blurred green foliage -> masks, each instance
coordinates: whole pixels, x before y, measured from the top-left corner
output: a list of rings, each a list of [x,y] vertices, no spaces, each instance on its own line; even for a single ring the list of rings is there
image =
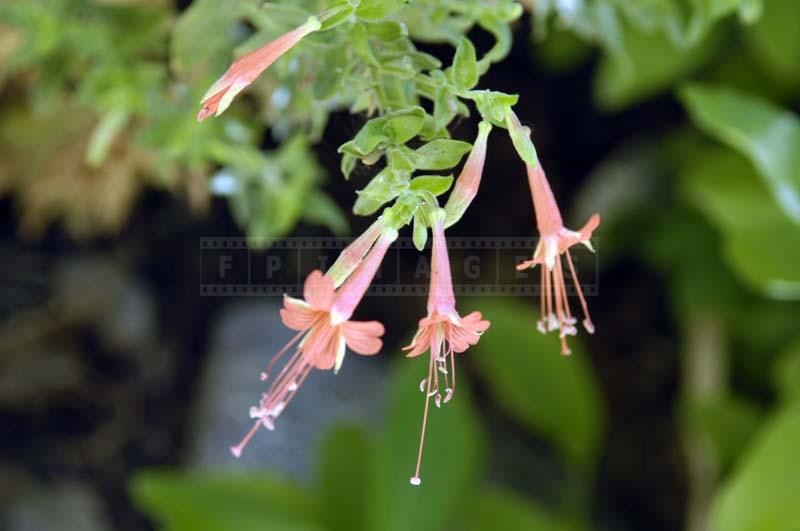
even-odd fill
[[[414,242],[422,249],[427,238],[424,211],[446,192],[470,143],[451,139],[448,125],[474,108],[483,120],[503,128],[505,112],[518,98],[481,86],[481,77],[508,53],[522,4],[508,0],[362,0],[361,4],[316,0],[262,4],[260,0],[195,0],[182,12],[167,0],[5,0],[0,5],[0,192],[14,196],[21,233],[37,238],[58,221],[76,238],[90,238],[122,230],[144,187],[157,187],[183,197],[200,213],[213,193],[227,197],[235,220],[259,243],[289,233],[301,219],[345,234],[348,219],[319,187],[337,170],[321,168],[313,153],[333,111],[349,111],[362,117],[353,139],[340,146],[342,176],[376,164],[373,178],[358,192],[353,212],[368,216],[385,207],[404,224],[414,220]],[[711,473],[708,531],[786,531],[800,526],[797,449],[800,445],[800,325],[800,129],[796,112],[800,96],[800,3],[794,0],[529,0],[536,60],[547,68],[565,73],[595,60],[593,90],[598,109],[613,114],[662,98],[684,106],[686,120],[654,124],[623,152],[611,153],[588,179],[583,202],[603,213],[604,265],[624,255],[640,258],[663,278],[681,349],[708,360],[712,382],[694,382],[696,364],[684,354],[676,416],[689,441],[704,440]],[[388,412],[379,434],[369,434],[360,426],[336,428],[323,439],[315,484],[301,487],[267,476],[154,471],[140,475],[131,487],[138,504],[171,531],[274,529],[296,530],[591,529],[591,492],[573,493],[564,485],[552,497],[566,502],[556,507],[486,483],[487,440],[484,420],[469,391],[476,382],[486,391],[488,406],[551,446],[561,466],[588,490],[606,439],[605,403],[586,351],[576,341],[572,358],[558,357],[552,338],[536,335],[528,306],[480,300],[493,327],[465,357],[481,381],[461,377],[454,401],[431,415],[421,488],[409,487],[423,403],[417,384],[425,369],[417,360],[398,362],[391,370]],[[342,11],[270,69],[220,118],[196,124],[199,97],[234,58],[279,36],[311,15],[334,5]],[[451,64],[418,50],[415,41],[451,46]],[[467,36],[476,26],[494,37],[492,48],[480,54]]]

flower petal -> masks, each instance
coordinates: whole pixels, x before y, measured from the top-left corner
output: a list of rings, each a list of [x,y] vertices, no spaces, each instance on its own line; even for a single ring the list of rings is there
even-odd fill
[[[291,329],[300,331],[309,329],[313,323],[321,313],[312,308],[302,300],[294,298],[284,295],[284,308],[280,310],[280,315],[284,325]]]
[[[414,337],[411,344],[403,348],[403,350],[411,350],[405,356],[411,358],[415,357],[425,352],[430,348],[431,338],[433,327],[421,325]]]
[[[304,285],[304,299],[314,309],[320,311],[329,311],[333,303],[335,296],[335,292],[332,279],[323,275],[321,271],[316,270],[308,275]]]
[[[348,347],[355,352],[362,355],[373,355],[378,353],[382,347],[381,337],[385,331],[384,327],[380,322],[374,321],[367,322],[347,321],[341,325],[342,332]]]

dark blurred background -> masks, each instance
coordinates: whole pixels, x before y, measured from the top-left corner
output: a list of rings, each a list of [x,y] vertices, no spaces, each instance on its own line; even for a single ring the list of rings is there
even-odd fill
[[[249,428],[247,410],[263,390],[257,375],[290,336],[278,321],[279,296],[201,296],[201,238],[243,238],[257,223],[220,191],[228,174],[241,176],[209,136],[246,138],[255,151],[272,152],[288,141],[259,126],[288,127],[267,110],[276,88],[263,86],[233,104],[234,119],[196,124],[197,97],[206,87],[176,65],[176,43],[191,2],[12,1],[0,8],[0,194],[0,528],[10,531],[194,529],[370,529],[464,529],[739,530],[788,531],[800,526],[798,464],[800,414],[794,404],[800,382],[798,224],[773,190],[776,180],[798,191],[798,167],[789,163],[770,174],[770,162],[800,147],[800,68],[787,43],[799,51],[800,8],[794,1],[735,2],[729,12],[709,16],[701,36],[676,43],[663,22],[647,24],[614,2],[577,2],[578,12],[549,1],[513,23],[514,46],[506,59],[489,70],[478,86],[520,95],[515,111],[533,130],[534,142],[570,228],[579,228],[594,211],[604,216],[596,237],[596,265],[584,270],[600,292],[587,300],[598,332],[576,338],[573,357],[560,358],[556,340],[535,333],[539,299],[533,296],[472,296],[458,299],[461,315],[478,308],[493,324],[479,345],[459,358],[462,380],[451,412],[433,412],[420,495],[409,486],[423,404],[416,388],[425,363],[400,354],[425,310],[425,296],[367,297],[355,316],[386,323],[385,349],[374,359],[349,355],[340,374],[313,374],[272,432],[261,431],[239,461],[227,451]],[[346,213],[374,171],[361,165],[347,182],[340,177],[337,147],[354,136],[366,118],[335,109],[308,148],[329,178],[312,179],[312,189],[328,198],[323,223],[305,213],[269,226],[269,236],[320,237],[358,235],[371,221]],[[450,237],[535,237],[535,221],[523,167],[505,133],[492,133],[480,194]],[[85,160],[97,121],[113,128],[115,119],[123,122],[97,161]],[[617,14],[622,45],[616,47],[589,10],[606,3]],[[452,137],[472,141],[478,128],[475,116],[456,120]],[[449,64],[453,47],[421,42],[418,47]],[[480,54],[492,46],[493,36],[478,27],[469,32]],[[742,125],[722,122],[754,101]],[[259,216],[283,207],[280,190]],[[417,255],[405,252],[399,267],[415,268]],[[679,7],[689,28],[695,8]],[[161,96],[136,89],[156,86]]]

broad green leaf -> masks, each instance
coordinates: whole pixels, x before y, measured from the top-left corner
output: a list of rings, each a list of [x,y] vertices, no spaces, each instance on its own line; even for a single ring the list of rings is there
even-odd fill
[[[373,21],[382,19],[392,14],[402,8],[409,0],[361,0],[360,4],[356,10],[356,14],[360,19],[368,21]]]
[[[797,400],[800,396],[800,337],[798,337],[783,349],[776,362],[773,368],[773,378],[776,388],[784,399],[788,399]]]
[[[774,203],[764,185],[746,159],[730,150],[720,148],[704,155],[689,168],[682,182],[690,201],[720,229],[724,237],[724,255],[734,271],[754,288],[773,298],[784,299],[800,298],[800,270],[797,266],[800,261],[800,230]]]
[[[408,30],[405,23],[388,20],[379,22],[371,23],[366,25],[367,30],[370,35],[384,41],[392,41],[403,38],[408,37]]]
[[[426,191],[436,196],[440,195],[450,189],[453,182],[453,176],[451,175],[445,176],[432,175],[428,176],[420,176],[411,180],[409,187],[410,190],[415,191]]]
[[[328,531],[367,531],[365,516],[365,503],[368,498],[367,483],[370,446],[362,429],[354,427],[336,427],[326,434],[319,447],[319,458],[316,491],[321,519]]]
[[[435,139],[425,144],[413,152],[412,161],[416,169],[425,170],[442,170],[451,168],[457,164],[472,148],[471,143],[449,139]]]
[[[463,515],[470,502],[483,461],[484,438],[467,381],[460,380],[452,400],[439,409],[431,402],[421,472],[422,484],[416,487],[409,484],[409,480],[414,474],[425,395],[420,392],[420,382],[428,373],[428,354],[412,359],[402,359],[394,363],[387,387],[389,400],[385,417],[386,424],[380,434],[373,460],[369,502],[364,505],[368,515],[368,529],[386,531],[441,531]]]
[[[762,429],[753,445],[741,459],[737,468],[718,492],[711,506],[709,531],[792,531],[800,528],[800,504],[797,497],[800,492],[800,460],[797,453],[800,446],[800,401],[794,401],[783,406]]]
[[[323,527],[314,519],[315,509],[311,500],[301,491],[292,485],[255,474],[219,474],[148,471],[137,475],[131,486],[131,491],[136,504],[155,519],[164,531],[261,531],[265,529],[278,529],[286,531],[324,531]]]
[[[471,41],[464,36],[457,47],[453,62],[451,73],[453,82],[459,91],[471,90],[478,82],[479,78],[478,65],[475,48]]]
[[[752,437],[756,433],[761,421],[761,411],[759,407],[743,397],[731,396],[722,396],[709,400],[705,400],[700,403],[688,404],[683,407],[683,419],[697,432],[707,435],[714,447],[715,455],[719,458],[722,465],[726,467],[738,458],[742,449],[746,448]]]
[[[616,55],[606,55],[601,62],[595,80],[594,93],[599,104],[606,109],[618,110],[667,90],[677,82],[710,60],[717,48],[718,38],[712,34],[696,46],[688,48],[678,48],[663,34],[656,32],[643,32],[625,25],[624,34],[624,60]]]
[[[746,29],[747,42],[760,64],[775,80],[794,86],[800,81],[800,63],[797,59],[800,55],[800,4],[795,0],[770,0],[765,3],[763,13],[758,22]]]
[[[748,95],[729,88],[695,84],[690,84],[681,91],[681,97],[694,122],[707,133],[742,153],[751,160],[770,189],[776,201],[790,218],[800,225],[800,122],[795,114],[777,107],[755,96]]]
[[[321,24],[320,31],[327,31],[347,22],[351,18],[355,11],[355,8],[351,5],[347,3],[342,3],[334,7],[333,7],[326,13],[327,15],[324,20],[320,20]]]
[[[425,111],[419,107],[388,113],[384,116],[385,122],[383,128],[383,133],[391,139],[395,144],[403,144],[416,136],[423,127],[425,119]]]
[[[559,518],[537,503],[523,497],[504,488],[490,487],[481,491],[466,517],[468,531],[566,531],[574,529]]]
[[[523,426],[543,436],[558,448],[566,458],[575,463],[590,466],[596,460],[604,427],[604,411],[602,397],[578,337],[570,337],[571,357],[560,356],[558,334],[541,335],[536,329],[536,320],[540,317],[528,307],[509,299],[481,299],[481,309],[485,318],[491,321],[491,328],[482,336],[479,344],[470,351],[472,363],[478,366],[497,405]]]

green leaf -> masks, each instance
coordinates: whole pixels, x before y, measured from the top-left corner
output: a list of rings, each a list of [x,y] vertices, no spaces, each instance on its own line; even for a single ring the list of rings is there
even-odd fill
[[[491,487],[481,491],[466,518],[468,531],[566,531],[573,528],[538,504],[504,488]]]
[[[751,160],[770,189],[776,201],[790,218],[800,225],[800,122],[795,115],[755,96],[748,95],[729,88],[692,84],[681,90],[681,97],[694,122],[708,134],[739,151]]]
[[[366,25],[367,30],[370,35],[386,42],[394,41],[408,36],[408,30],[405,23],[388,20],[379,22],[371,23]]]
[[[419,107],[415,107],[410,109],[406,109],[389,113],[384,116],[385,122],[382,132],[396,144],[403,144],[416,136],[421,130],[424,125],[426,111]]]
[[[368,468],[370,446],[362,429],[354,427],[336,427],[327,434],[320,445],[317,484],[317,497],[322,521],[328,531],[367,531],[364,505],[369,496],[367,488]]]
[[[374,177],[365,188],[357,192],[358,196],[353,211],[357,215],[369,215],[375,212],[384,204],[400,195],[406,188],[408,180],[408,175],[387,167]]]
[[[326,194],[320,190],[313,190],[304,196],[303,207],[303,219],[310,223],[324,226],[331,230],[336,236],[346,235],[349,231],[349,224],[347,218],[337,204]]]
[[[413,152],[412,161],[416,169],[425,170],[441,170],[451,168],[458,164],[465,154],[469,152],[472,148],[471,143],[449,139],[436,139],[425,144]]]
[[[351,5],[347,3],[342,3],[329,9],[326,13],[324,20],[320,19],[321,24],[320,31],[327,31],[347,22],[351,18],[355,11],[355,8]]]
[[[760,425],[762,412],[759,407],[744,397],[734,396],[721,396],[695,403],[685,405],[683,411],[685,421],[691,425],[694,431],[707,435],[714,447],[714,452],[723,467],[735,462],[741,452],[749,443]]]
[[[436,196],[440,195],[449,190],[454,180],[452,175],[445,176],[431,175],[429,176],[420,176],[411,180],[409,187],[410,190],[415,191],[426,191]]]
[[[682,184],[690,201],[720,229],[724,236],[724,256],[739,277],[768,296],[780,299],[800,298],[800,270],[797,266],[800,261],[800,232],[797,227],[774,203],[762,182],[744,158],[730,150],[720,148],[707,152],[690,167],[682,180]]]
[[[201,92],[208,88],[204,85],[215,77],[222,75],[231,60],[230,53],[234,46],[231,29],[238,16],[241,6],[258,4],[258,0],[234,0],[222,3],[217,0],[196,0],[180,16],[175,25],[170,46],[171,65],[178,78],[189,83],[192,87]]]
[[[287,531],[321,531],[325,529],[312,517],[315,513],[314,505],[307,495],[292,485],[255,474],[220,474],[165,472],[149,471],[136,475],[131,486],[132,495],[137,505],[156,519],[165,531],[227,531],[233,529],[240,531],[260,531],[264,529],[279,529]]]
[[[394,13],[400,9],[406,4],[408,0],[362,0],[356,11],[356,15],[362,20],[371,21],[380,20]]]
[[[419,382],[428,374],[428,354],[412,359],[404,359],[394,364],[389,381],[389,397],[385,426],[380,434],[372,462],[369,503],[364,505],[368,515],[368,529],[386,531],[439,531],[450,528],[450,524],[461,516],[468,507],[483,463],[484,438],[467,382],[461,379],[452,400],[438,409],[431,403],[421,472],[422,484],[416,487],[410,485],[409,480],[414,474],[425,395],[419,391]]]
[[[557,334],[541,335],[536,329],[537,315],[526,306],[508,299],[482,299],[481,306],[485,318],[491,321],[491,328],[482,336],[479,344],[472,349],[472,362],[478,366],[488,385],[488,391],[501,409],[525,427],[543,436],[560,449],[563,455],[573,463],[588,466],[592,465],[597,457],[604,426],[604,411],[598,386],[587,361],[587,355],[577,338],[570,338],[571,357],[561,356]]]
[[[388,142],[389,137],[383,133],[386,122],[386,117],[380,117],[369,120],[359,131],[353,139],[340,146],[338,150],[341,153],[348,153],[357,157],[362,158],[370,154],[383,143]]]
[[[428,236],[427,228],[418,210],[414,215],[413,237],[412,238],[414,244],[418,251],[422,252],[424,250]]]
[[[759,65],[776,80],[785,84],[794,85],[800,83],[800,65],[797,59],[800,55],[800,9],[796,0],[771,0],[765,3],[763,13],[758,22],[746,29],[747,42],[751,50],[759,61]]]
[[[773,368],[773,378],[776,387],[784,400],[790,399],[795,400],[800,399],[800,336],[784,348]]]
[[[677,82],[710,60],[717,48],[718,39],[716,35],[710,35],[695,47],[679,48],[661,33],[640,31],[627,26],[624,32],[624,58],[614,55],[606,55],[601,62],[595,81],[594,92],[598,103],[606,109],[618,110],[653,96],[670,88]]]
[[[472,89],[477,84],[479,79],[478,64],[474,46],[468,38],[463,36],[456,50],[452,68],[452,81],[459,90],[463,91]]]
[[[800,447],[800,400],[785,405],[764,427],[753,445],[741,460],[736,470],[719,491],[711,506],[709,531],[791,531],[800,528],[800,506],[797,502],[800,489],[800,461],[797,457],[797,452]]]

